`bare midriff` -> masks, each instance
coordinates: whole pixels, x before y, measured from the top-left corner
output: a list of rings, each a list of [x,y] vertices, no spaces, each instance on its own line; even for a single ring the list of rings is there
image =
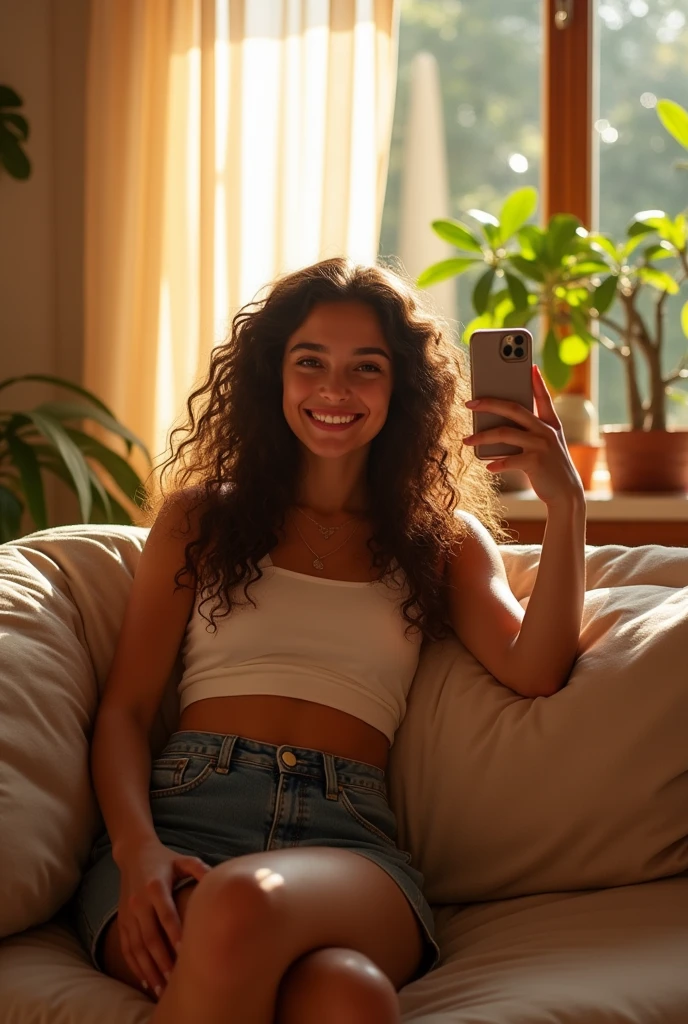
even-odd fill
[[[347,713],[328,706],[297,698],[271,695],[239,695],[208,698],[196,701],[185,708],[180,717],[179,730],[203,731],[236,735],[275,745],[287,745],[325,751],[344,758],[366,762],[385,770],[389,751],[389,742],[386,736],[376,728]]]

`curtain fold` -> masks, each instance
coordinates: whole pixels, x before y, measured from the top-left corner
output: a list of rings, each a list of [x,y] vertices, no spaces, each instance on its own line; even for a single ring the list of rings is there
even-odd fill
[[[212,347],[227,336],[232,315],[279,275],[328,256],[344,254],[369,264],[376,260],[384,197],[396,82],[398,10],[393,0],[133,0],[92,0],[87,99],[84,384],[110,406],[117,417],[145,441],[157,465],[168,447],[170,429],[184,417],[186,397],[205,372]],[[145,459],[132,455],[136,470],[146,477]]]

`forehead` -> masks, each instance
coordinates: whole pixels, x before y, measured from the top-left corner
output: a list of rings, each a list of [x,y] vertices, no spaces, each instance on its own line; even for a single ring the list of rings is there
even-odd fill
[[[337,345],[371,343],[390,351],[375,310],[365,303],[355,302],[335,302],[316,305],[296,331],[292,335],[290,341],[303,338],[323,344]]]

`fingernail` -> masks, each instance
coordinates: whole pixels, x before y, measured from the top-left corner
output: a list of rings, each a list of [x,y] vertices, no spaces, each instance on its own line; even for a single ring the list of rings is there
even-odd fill
[[[149,987],[148,983],[144,980],[142,980],[141,982],[142,988],[143,986],[144,990],[148,990],[150,988]]]
[[[154,990],[157,997],[160,998],[161,994],[162,994],[162,987],[160,986],[156,986]]]
[[[465,402],[465,405],[470,408],[472,408],[478,405],[480,400],[470,400]]]
[[[163,973],[167,983],[169,983],[171,976],[171,972],[169,971],[164,971]]]

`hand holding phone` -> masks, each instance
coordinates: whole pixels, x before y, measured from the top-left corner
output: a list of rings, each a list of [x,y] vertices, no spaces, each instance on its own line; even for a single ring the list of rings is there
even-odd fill
[[[471,398],[494,398],[516,402],[529,411],[533,411],[532,361],[533,338],[529,331],[521,328],[513,329],[475,330],[470,338]],[[525,429],[512,420],[492,412],[473,411],[473,433],[504,425],[519,429]],[[503,442],[476,445],[475,454],[477,458],[484,460],[522,453],[522,448]]]

